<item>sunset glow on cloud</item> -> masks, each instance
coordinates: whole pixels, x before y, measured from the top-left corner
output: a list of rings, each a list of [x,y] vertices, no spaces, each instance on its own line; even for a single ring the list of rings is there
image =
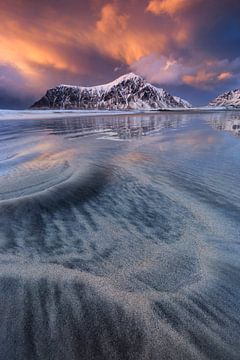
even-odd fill
[[[182,10],[186,7],[193,5],[195,3],[191,0],[150,0],[148,6],[147,5],[147,10],[157,15],[167,13],[165,14],[173,15]]]
[[[240,37],[240,6],[237,0],[225,0],[220,3],[216,0],[203,1],[177,0],[134,0],[128,1],[112,0],[68,1],[44,0],[38,3],[28,0],[7,0],[1,4],[0,19],[1,23],[0,42],[1,47],[0,58],[0,107],[9,105],[7,99],[12,99],[14,106],[27,106],[48,88],[63,83],[90,85],[107,82],[129,71],[134,71],[148,80],[179,95],[181,89],[181,95],[194,102],[194,97],[198,98],[197,91],[207,98],[213,97],[213,89],[231,88],[240,85],[240,54],[238,53]]]

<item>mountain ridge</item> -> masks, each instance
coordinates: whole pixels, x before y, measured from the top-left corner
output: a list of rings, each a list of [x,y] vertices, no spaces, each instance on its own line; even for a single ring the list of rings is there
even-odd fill
[[[68,85],[62,84],[51,89],[47,90],[46,94],[32,105],[31,109],[91,109],[128,110],[141,110],[181,108],[190,108],[192,105],[185,100],[170,94],[163,89],[156,87],[149,83],[140,76],[133,73],[130,73],[123,75],[111,82],[101,85],[86,87],[87,86]]]
[[[234,108],[240,108],[240,89],[235,89],[223,93],[219,95],[209,103],[209,106],[216,107],[216,106],[220,106]]]

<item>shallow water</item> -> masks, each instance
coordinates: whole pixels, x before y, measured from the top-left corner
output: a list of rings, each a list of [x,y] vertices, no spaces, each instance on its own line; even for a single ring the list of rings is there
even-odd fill
[[[239,135],[240,114],[236,112],[185,114],[172,113],[132,116],[112,116],[63,119],[0,121],[0,359],[57,359],[157,359],[240,359],[240,235],[239,211],[240,207],[240,139]]]

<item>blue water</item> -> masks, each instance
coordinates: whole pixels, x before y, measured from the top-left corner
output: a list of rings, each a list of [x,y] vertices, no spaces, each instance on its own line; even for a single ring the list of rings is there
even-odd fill
[[[0,359],[57,359],[148,359],[212,359],[223,360],[240,359],[240,218],[240,138],[239,133],[240,115],[237,111],[216,113],[156,113],[152,115],[106,116],[40,120],[0,120]]]

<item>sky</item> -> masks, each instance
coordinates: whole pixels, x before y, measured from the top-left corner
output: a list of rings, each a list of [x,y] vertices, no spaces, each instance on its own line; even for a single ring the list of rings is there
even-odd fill
[[[144,77],[148,81],[157,86],[164,88],[172,94],[183,97],[194,105],[204,105],[220,93],[240,87],[240,0],[234,0],[43,0],[39,1],[27,0],[5,0],[0,2],[0,108],[26,108],[45,93],[47,89],[63,83],[68,84],[88,86],[106,83],[128,72],[133,72]]]

